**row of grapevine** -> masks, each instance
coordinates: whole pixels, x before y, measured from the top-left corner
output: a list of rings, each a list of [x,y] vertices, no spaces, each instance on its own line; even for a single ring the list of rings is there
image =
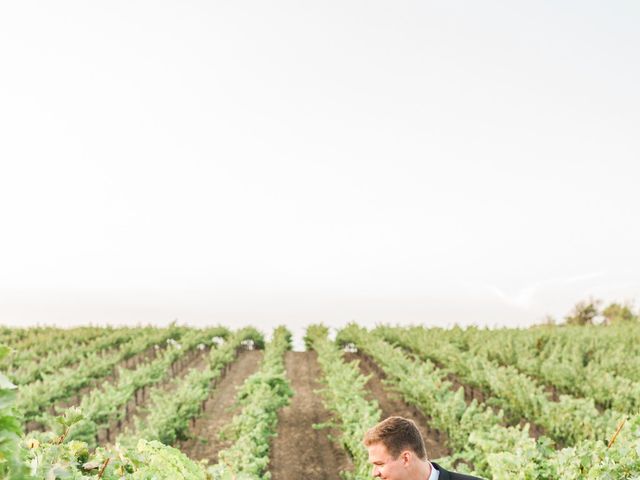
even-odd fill
[[[47,338],[51,340],[55,338],[60,338],[66,335],[77,335],[82,333],[97,332],[95,328],[86,326],[78,327],[67,329],[63,329],[51,326],[35,326],[23,328],[15,327],[0,326],[0,343],[13,349],[17,346],[27,346],[34,345],[43,338]],[[4,369],[4,363],[11,358],[11,351],[0,361]]]
[[[640,382],[615,373],[610,365],[624,366],[630,371],[632,366],[640,372],[640,355],[636,357],[631,352],[622,350],[617,346],[608,351],[606,356],[595,358],[591,344],[602,329],[597,330],[592,328],[586,330],[591,333],[571,336],[559,333],[554,335],[547,331],[528,331],[508,330],[490,331],[474,329],[445,331],[433,331],[436,341],[440,340],[454,343],[464,349],[504,365],[510,365],[552,387],[562,393],[592,398],[600,408],[616,410],[627,413],[636,413],[640,408]],[[608,329],[609,334],[613,330],[626,337],[634,333],[625,328]]]
[[[366,449],[362,444],[363,436],[367,429],[380,421],[381,412],[376,401],[367,401],[365,386],[368,378],[361,375],[357,363],[344,363],[340,349],[328,339],[328,329],[320,325],[312,325],[306,331],[305,342],[308,347],[316,351],[323,374],[323,382],[325,386],[321,392],[325,407],[334,415],[336,422],[324,426],[334,426],[341,432],[340,439],[342,446],[353,462],[353,471],[343,472],[344,479],[355,480],[367,478],[371,470]]]
[[[89,327],[84,327],[69,330],[49,328],[45,329],[15,329],[19,332],[25,332],[23,336],[18,337],[12,342],[5,342],[6,345],[11,347],[11,351],[0,363],[0,367],[4,370],[13,370],[29,362],[37,362],[52,352],[60,352],[66,350],[72,350],[78,346],[83,345],[105,334],[105,329]],[[119,331],[132,336],[137,332],[133,329],[108,329],[109,332]]]
[[[6,326],[0,326],[0,344],[6,347],[12,346],[14,344],[31,335],[35,335],[33,334],[43,327],[18,328],[14,328]],[[10,352],[10,349],[0,361],[0,365],[4,368],[4,364]]]
[[[536,357],[543,359],[560,351],[566,355],[566,359],[572,362],[576,366],[586,367],[590,365],[634,381],[640,381],[640,345],[637,339],[640,335],[640,324],[634,323],[612,326],[559,327],[541,326],[525,330],[503,329],[495,331],[495,336],[503,338],[508,337],[516,339],[524,344],[531,344],[536,353]],[[474,336],[478,329],[470,329],[469,334]],[[494,331],[485,331],[484,335],[488,336]],[[460,336],[460,340],[464,342],[464,336]]]
[[[78,406],[83,413],[84,418],[76,424],[66,437],[70,440],[75,439],[85,441],[90,448],[96,448],[99,430],[108,430],[113,421],[119,423],[128,419],[128,405],[131,400],[137,400],[137,392],[142,389],[157,384],[168,376],[172,366],[189,353],[198,354],[195,347],[208,347],[213,343],[214,333],[208,330],[194,330],[183,335],[179,343],[171,342],[164,352],[157,357],[140,365],[133,370],[119,369],[118,381],[113,383],[109,382],[97,389],[93,389],[87,394],[83,396]],[[52,416],[48,423],[52,430],[54,427],[55,417]]]
[[[136,438],[143,438],[147,440],[156,440],[168,445],[172,445],[178,440],[186,439],[189,431],[190,421],[198,415],[203,409],[203,403],[209,396],[212,388],[228,366],[235,358],[242,343],[249,339],[262,338],[254,328],[244,328],[231,335],[225,343],[218,348],[211,350],[207,365],[201,370],[193,369],[183,377],[176,379],[173,388],[167,389],[157,387],[151,390],[149,395],[148,414],[143,420],[139,418],[135,419],[135,431],[125,433],[118,438],[121,443],[134,444]]]
[[[469,404],[465,401],[462,388],[454,392],[444,372],[436,368],[432,362],[412,360],[402,351],[356,325],[352,325],[339,331],[335,341],[342,345],[353,344],[372,359],[385,373],[388,379],[409,405],[414,405],[430,418],[432,427],[448,434],[450,449],[456,453],[450,458],[438,459],[444,465],[454,465],[463,470],[465,464],[474,466],[476,472],[482,476],[487,474],[489,467],[485,451],[481,452],[471,440],[474,433],[479,431],[492,432],[498,431],[505,447],[517,445],[521,442],[529,442],[528,427],[503,427],[502,412],[496,413],[490,407],[478,403],[475,399]]]
[[[168,338],[177,337],[183,332],[171,329],[149,329],[146,335],[140,335],[121,345],[117,351],[106,355],[91,354],[84,358],[73,367],[62,368],[57,372],[46,376],[41,380],[21,387],[16,406],[24,421],[38,420],[42,411],[52,406],[54,402],[68,398],[80,389],[96,382],[110,374],[119,363],[143,352],[154,345],[164,343]]]
[[[576,398],[563,394],[558,402],[551,400],[544,387],[531,378],[511,366],[502,366],[488,359],[459,349],[452,343],[444,341],[435,336],[432,330],[417,327],[411,329],[377,328],[376,333],[393,342],[441,365],[454,374],[464,383],[475,386],[491,394],[488,403],[504,410],[507,422],[512,425],[519,423],[524,418],[543,428],[546,434],[561,446],[570,446],[583,439],[605,440],[622,420],[626,418],[626,414],[611,409],[599,412],[591,398]]]
[[[38,380],[42,380],[45,376],[53,374],[61,368],[78,362],[83,358],[92,354],[99,354],[109,349],[116,348],[135,337],[138,332],[136,330],[124,329],[113,330],[105,335],[98,335],[99,330],[94,328],[96,335],[92,331],[90,336],[86,337],[84,342],[75,343],[72,349],[61,346],[49,345],[50,349],[47,354],[28,359],[25,355],[21,355],[19,365],[14,365],[10,373],[12,381],[18,385],[24,385]]]
[[[489,408],[478,404],[475,400],[468,405],[464,402],[462,388],[455,393],[432,362],[412,360],[400,349],[392,346],[379,337],[353,325],[341,331],[338,338],[339,342],[352,342],[375,360],[407,402],[420,408],[429,417],[435,427],[448,433],[451,449],[456,452],[447,462],[453,463],[463,461],[472,465],[478,475],[497,480],[520,478],[528,480],[548,480],[560,478],[569,480],[605,478],[626,479],[637,478],[640,473],[640,416],[632,417],[616,438],[612,430],[610,441],[583,440],[570,447],[557,451],[552,448],[548,439],[543,436],[536,441],[528,435],[527,426],[504,427],[500,423],[500,417]]]
[[[254,479],[270,479],[267,469],[269,462],[269,440],[276,432],[278,410],[287,404],[293,393],[285,376],[284,361],[284,353],[291,348],[291,334],[285,327],[279,327],[274,330],[273,339],[266,347],[260,370],[246,380],[238,392],[237,402],[242,408],[241,412],[233,417],[227,433],[234,441],[233,445],[219,453],[219,463],[208,470],[216,480],[237,479],[241,478]]]
[[[140,437],[127,442],[106,448],[98,447],[94,452],[86,442],[73,439],[74,431],[81,430],[81,424],[88,420],[80,409],[73,407],[57,418],[61,430],[57,432],[36,432],[21,440],[20,423],[12,403],[15,398],[16,386],[0,375],[0,478],[27,480],[63,479],[142,480],[165,478],[207,480],[220,477],[206,471],[205,466],[189,459],[178,450],[154,440]],[[245,404],[252,407],[255,402],[247,400],[259,390],[259,380],[263,381],[286,399],[292,394],[284,380],[282,361],[276,361],[290,345],[290,334],[284,329],[275,331],[271,354],[266,355],[260,379],[254,378],[244,389]],[[206,369],[209,374],[209,384],[216,379],[235,356],[238,348],[243,344],[264,346],[262,335],[253,328],[247,328],[238,332],[220,347],[211,351]],[[193,403],[200,404],[202,397],[191,403],[183,396],[175,402],[177,406],[166,416],[174,418],[191,410]],[[207,335],[207,331],[195,331],[182,336],[183,347],[190,345],[203,335]],[[245,438],[251,434],[246,424],[239,438]],[[0,358],[9,350],[0,346]],[[171,349],[161,359],[172,358]],[[253,419],[257,422],[262,422],[263,418],[259,415]],[[151,408],[164,408],[168,405],[156,405]],[[274,412],[262,414],[274,416]],[[192,390],[198,387],[191,383]]]
[[[20,327],[10,327],[0,326],[0,340],[4,346],[8,346],[12,349],[19,347],[32,347],[37,346],[44,340],[48,340],[53,343],[62,339],[72,337],[79,341],[85,338],[94,338],[103,330],[107,329],[112,330],[117,329],[114,327],[97,328],[89,326],[83,326],[65,329],[50,326]],[[5,362],[12,359],[12,351],[0,362],[4,366]]]

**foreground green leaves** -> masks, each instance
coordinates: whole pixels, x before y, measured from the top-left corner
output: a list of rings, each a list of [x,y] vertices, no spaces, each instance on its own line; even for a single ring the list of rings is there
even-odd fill
[[[14,411],[14,406],[16,394],[16,387],[4,374],[0,373],[0,478],[13,479],[21,479],[24,471],[24,466],[21,460],[19,443],[21,435],[21,428],[20,423],[16,417]],[[10,349],[4,345],[0,345],[0,361],[9,354]]]

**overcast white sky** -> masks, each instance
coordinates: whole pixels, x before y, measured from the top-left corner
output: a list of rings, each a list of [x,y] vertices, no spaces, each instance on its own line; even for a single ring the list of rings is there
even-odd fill
[[[523,325],[540,320],[546,312],[560,317],[587,294],[615,300],[640,299],[640,227],[638,221],[640,166],[640,3],[633,1],[469,2],[338,2],[112,1],[3,2],[0,8],[0,209],[0,322],[8,324],[172,321],[300,325],[321,320],[336,326],[346,321],[507,324]]]

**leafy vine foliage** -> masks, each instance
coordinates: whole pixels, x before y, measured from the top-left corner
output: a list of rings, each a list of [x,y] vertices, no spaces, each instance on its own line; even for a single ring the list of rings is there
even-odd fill
[[[481,477],[503,480],[518,478],[526,480],[579,479],[640,479],[640,415],[634,414],[618,429],[610,424],[609,436],[597,430],[585,431],[580,439],[576,430],[571,438],[572,444],[563,448],[544,434],[536,439],[531,436],[528,423],[509,425],[514,420],[495,407],[507,404],[513,415],[517,407],[507,394],[492,398],[491,393],[497,389],[495,383],[511,381],[511,390],[530,388],[532,384],[515,372],[500,377],[500,367],[469,355],[460,356],[450,347],[457,342],[446,342],[437,337],[440,332],[417,328],[409,329],[380,327],[371,332],[352,324],[338,333],[337,341],[342,344],[351,343],[373,359],[385,372],[392,386],[411,404],[421,409],[431,420],[433,426],[448,433],[451,449],[456,452],[451,458],[441,460],[443,463],[472,466],[471,470]],[[469,381],[476,377],[466,376],[469,366],[480,379],[494,374],[497,378],[485,386],[487,393],[486,403],[474,399],[470,402],[465,401],[463,388],[453,389],[448,377],[452,371]],[[549,399],[540,400],[541,408],[566,408],[566,417],[556,417],[559,432],[576,427],[572,419],[580,418],[580,410],[572,411],[567,409],[583,407],[580,402],[567,402],[561,407],[554,407]],[[590,417],[582,420],[596,426],[603,418],[610,422],[607,412],[595,413],[595,418]],[[438,366],[430,358],[452,366],[449,371]],[[448,355],[436,356],[440,349],[446,349]],[[467,365],[463,370],[461,358],[465,360]],[[521,419],[527,420],[523,409]],[[506,384],[500,391],[508,391]],[[481,373],[474,368],[483,368]],[[620,435],[614,437],[616,429]],[[521,408],[528,408],[524,402]]]
[[[266,347],[260,370],[246,380],[237,395],[237,402],[242,408],[241,412],[233,417],[230,427],[230,435],[234,440],[233,445],[219,453],[220,462],[208,470],[215,480],[250,479],[268,480],[271,476],[267,470],[269,462],[269,439],[276,434],[277,418],[277,411],[288,403],[293,392],[285,376],[284,361],[284,353],[291,348],[291,334],[285,327],[279,327],[274,330],[273,339]]]
[[[364,479],[370,476],[371,468],[368,462],[368,454],[362,442],[366,430],[380,421],[381,412],[376,401],[367,400],[365,386],[369,378],[361,375],[356,362],[347,363],[343,360],[341,351],[336,344],[328,339],[328,329],[320,324],[308,327],[305,339],[306,344],[318,353],[318,360],[324,375],[323,382],[325,386],[321,391],[326,408],[334,414],[335,422],[317,426],[322,427],[332,426],[338,429],[341,433],[339,441],[352,460],[354,466],[353,470],[343,472],[343,477],[348,480]]]
[[[14,410],[16,392],[17,388],[4,374],[0,373],[0,478],[15,479],[23,478],[25,468],[20,455],[20,439],[22,434],[20,422],[16,417]],[[0,361],[8,355],[10,351],[9,347],[0,344]]]
[[[275,329],[272,342],[267,344],[260,371],[248,378],[238,393],[237,402],[244,408],[232,420],[230,430],[234,443],[220,454],[220,462],[212,467],[192,460],[170,444],[188,435],[189,421],[199,414],[201,404],[225,369],[234,359],[242,346],[265,347],[263,335],[251,326],[233,333],[211,330],[184,333],[181,343],[169,342],[173,346],[153,360],[128,373],[121,372],[116,388],[105,388],[102,392],[107,401],[98,401],[95,394],[81,404],[84,409],[73,407],[56,417],[48,417],[57,427],[49,432],[34,432],[26,437],[22,435],[20,419],[15,410],[16,386],[0,374],[0,478],[15,480],[117,480],[151,480],[170,479],[213,480],[268,479],[269,439],[275,435],[278,409],[287,404],[293,393],[284,373],[284,353],[291,348],[291,333],[283,327]],[[95,438],[96,428],[107,417],[127,400],[140,385],[155,383],[184,351],[197,345],[214,344],[216,338],[226,337],[226,341],[210,352],[206,368],[192,371],[180,380],[171,395],[163,395],[160,388],[151,393],[150,413],[144,421],[138,422],[136,432],[129,432],[112,446],[96,446]],[[0,361],[9,351],[8,347],[0,347]]]
[[[172,325],[168,328],[103,329],[83,328],[65,332],[45,327],[0,330],[0,381],[0,480],[269,480],[269,443],[277,429],[277,411],[290,401],[292,392],[284,370],[284,355],[291,346],[291,333],[282,326],[274,330],[270,343],[253,327],[231,332],[224,328],[194,329]],[[322,374],[320,394],[333,419],[315,428],[332,427],[340,434],[335,439],[349,455],[352,466],[342,473],[345,480],[365,480],[371,471],[362,441],[365,431],[380,420],[381,411],[365,387],[368,377],[361,375],[357,361],[346,362],[341,347],[347,347],[377,364],[386,376],[385,384],[426,415],[432,427],[446,434],[451,456],[437,460],[443,465],[495,480],[640,480],[640,327],[632,321],[604,327],[539,327],[527,330],[502,330],[378,327],[369,331],[353,323],[337,332],[336,341],[329,340],[329,329],[319,324],[307,328],[305,345],[316,351]],[[190,428],[212,391],[243,348],[265,348],[260,368],[237,391],[236,403],[241,407],[224,431],[232,441],[214,466],[194,461],[173,446],[190,435]],[[129,415],[127,408],[140,394],[147,415],[131,415],[130,428],[116,437],[115,445],[98,441],[98,434]],[[199,367],[177,376],[176,364],[191,365],[188,360],[197,358]],[[22,432],[37,423],[46,423],[48,431]],[[69,401],[80,406],[64,409],[59,404]],[[77,357],[67,352],[75,345]]]

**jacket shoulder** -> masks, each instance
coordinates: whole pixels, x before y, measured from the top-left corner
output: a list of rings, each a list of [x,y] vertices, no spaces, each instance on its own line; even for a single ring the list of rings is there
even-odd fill
[[[459,473],[452,472],[448,471],[440,466],[436,463],[432,462],[432,463],[440,472],[440,480],[483,480],[481,478]]]
[[[453,480],[483,480],[478,477],[471,476],[463,474],[451,472],[450,475],[450,479]]]

